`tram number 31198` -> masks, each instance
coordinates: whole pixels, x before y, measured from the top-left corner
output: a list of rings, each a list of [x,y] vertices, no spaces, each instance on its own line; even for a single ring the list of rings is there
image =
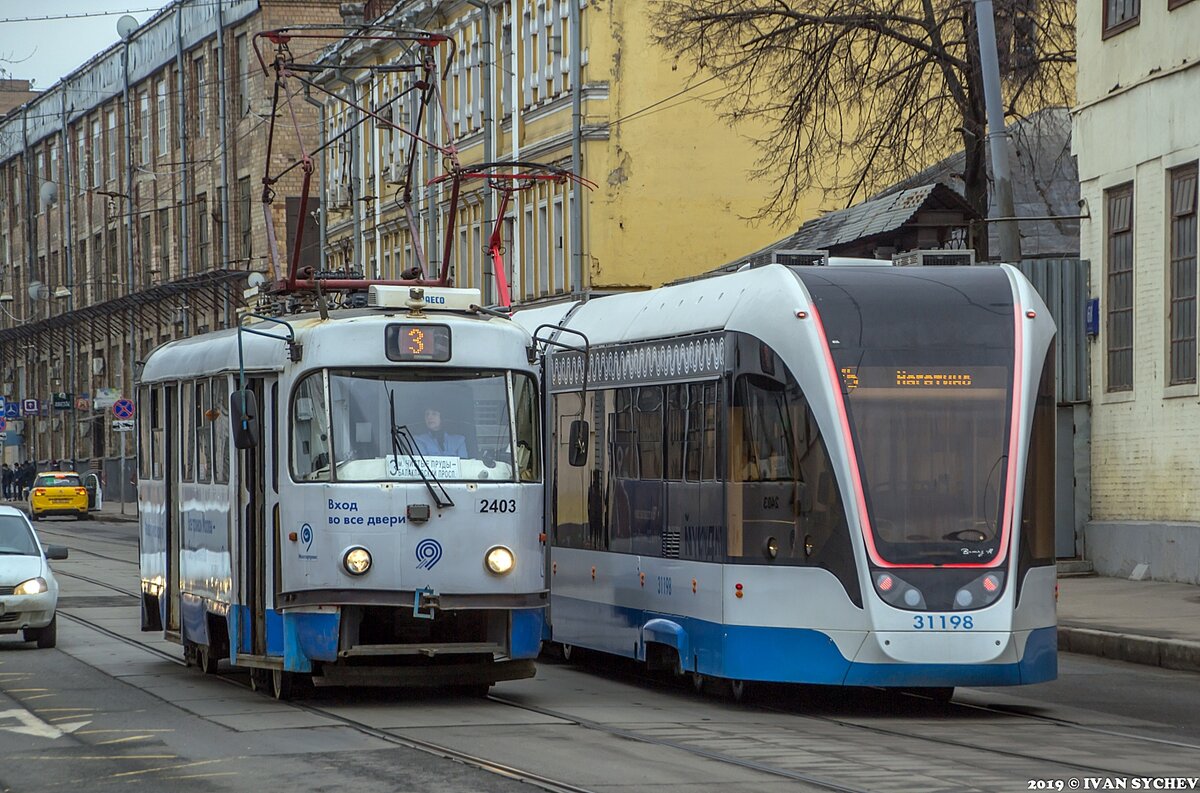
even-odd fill
[[[478,513],[496,513],[509,514],[516,513],[517,509],[517,503],[515,499],[488,499],[484,498],[479,501]]]

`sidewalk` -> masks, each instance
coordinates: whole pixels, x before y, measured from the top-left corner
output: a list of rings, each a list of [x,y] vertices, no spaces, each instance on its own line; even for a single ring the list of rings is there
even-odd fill
[[[1142,581],[1094,576],[1059,578],[1058,639],[1060,651],[1091,655],[1185,671],[1200,672],[1200,587],[1184,584]]]

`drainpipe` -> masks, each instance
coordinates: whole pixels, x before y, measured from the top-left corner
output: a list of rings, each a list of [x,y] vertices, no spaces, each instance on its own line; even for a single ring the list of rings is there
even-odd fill
[[[351,177],[350,181],[353,230],[353,261],[361,266],[365,276],[366,268],[362,256],[362,225],[361,202],[362,186],[360,157],[362,153],[361,135],[364,125],[359,123],[361,114],[355,106],[352,111],[351,124],[353,128],[351,136]],[[345,82],[349,88],[351,102],[356,106],[359,102],[357,81],[350,79]]]
[[[134,197],[129,96],[129,49],[132,33],[124,39],[123,58],[124,146],[126,166],[126,212],[127,247],[127,294],[132,295],[134,291],[134,235],[136,226]],[[132,397],[134,393],[133,384],[135,366],[137,337],[136,314],[131,308],[129,317],[128,366],[128,378],[123,396]],[[119,487],[121,494],[121,515],[125,514],[127,481],[126,476],[127,442],[126,433],[119,433],[121,437],[121,462]]]
[[[222,140],[221,173],[222,188],[221,193],[221,247],[223,260],[222,269],[230,267],[229,230],[230,226],[229,205],[229,141],[227,119],[227,103],[228,97],[226,60],[225,56],[223,0],[217,0],[217,45],[219,92],[219,122]],[[230,324],[230,305],[228,283],[224,290],[224,324],[227,328]]]
[[[64,284],[68,289],[66,312],[69,316],[74,310],[74,291],[78,288],[74,282],[73,265],[73,254],[74,244],[72,220],[72,165],[68,135],[68,110],[67,105],[68,83],[64,81],[62,85],[61,106],[61,125],[63,188],[64,198],[61,207],[65,224],[63,241],[64,261]],[[76,348],[75,327],[72,323],[70,333],[70,348],[68,355],[70,374],[68,381],[72,397],[77,394]],[[78,428],[78,412],[72,408],[70,412],[69,451],[73,469],[76,464]]]
[[[318,172],[320,196],[317,212],[319,239],[320,271],[326,271],[326,242],[327,182],[327,162],[324,147],[327,139],[326,108],[324,104],[312,98],[309,87],[305,86],[304,98],[305,102],[317,108],[319,121],[319,140],[318,149],[321,153],[318,165]],[[306,218],[299,217],[297,223],[306,223]]]
[[[493,72],[495,64],[492,54],[493,38],[490,6],[486,0],[468,0],[469,4],[481,10],[482,14],[482,124],[484,152],[483,159],[486,163],[494,161],[494,153]],[[482,298],[484,305],[495,304],[494,287],[494,272],[488,277],[492,264],[491,257],[484,255],[481,269],[482,279]],[[490,226],[500,221],[493,217],[493,198],[491,189],[485,189],[483,204],[483,216],[488,226],[484,229],[483,240],[490,236]]]
[[[572,169],[577,176],[583,177],[582,138],[582,108],[581,61],[582,36],[579,0],[568,0],[568,21],[571,35],[569,74],[572,93]],[[578,179],[572,182],[572,194],[570,220],[571,242],[572,279],[575,290],[582,294],[582,298],[586,301],[590,285],[584,282],[589,269],[584,267],[582,229],[583,205],[583,187]]]
[[[974,0],[974,4],[979,40],[980,61],[985,98],[989,146],[996,193],[996,217],[1011,218],[1015,216],[1012,182],[1008,159],[1009,136],[1004,118],[992,0]],[[1018,224],[1014,219],[998,222],[1001,262],[1020,263],[1021,254]]]
[[[189,149],[188,144],[186,102],[186,94],[182,89],[182,77],[185,72],[185,65],[183,43],[183,23],[182,19],[183,3],[176,8],[177,51],[176,56],[177,71],[180,76],[180,89],[178,93],[177,116],[177,123],[182,164],[181,189],[181,198],[178,219],[178,248],[181,277],[186,278],[189,273],[189,213],[187,209],[191,202]],[[183,312],[184,325],[183,336],[190,334],[190,312]],[[170,279],[170,272],[165,275]]]

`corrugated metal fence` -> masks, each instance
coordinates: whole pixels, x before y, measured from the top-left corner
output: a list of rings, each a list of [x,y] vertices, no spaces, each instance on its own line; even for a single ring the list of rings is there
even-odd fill
[[[1056,340],[1057,382],[1057,400],[1059,404],[1089,402],[1089,355],[1086,331],[1086,311],[1089,294],[1089,261],[1077,259],[1039,259],[1022,261],[1017,266],[1031,282],[1050,310],[1058,329]]]

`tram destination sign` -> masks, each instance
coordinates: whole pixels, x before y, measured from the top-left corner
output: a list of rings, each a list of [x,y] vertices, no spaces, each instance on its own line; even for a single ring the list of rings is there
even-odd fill
[[[718,332],[671,339],[593,347],[589,352],[588,387],[609,387],[625,385],[664,383],[720,376],[725,367],[726,345],[724,333]],[[584,353],[580,352],[557,352],[552,359],[551,391],[578,390],[583,384]]]
[[[389,324],[385,330],[385,352],[389,360],[399,362],[445,362],[451,359],[451,331],[448,326],[429,324]]]

